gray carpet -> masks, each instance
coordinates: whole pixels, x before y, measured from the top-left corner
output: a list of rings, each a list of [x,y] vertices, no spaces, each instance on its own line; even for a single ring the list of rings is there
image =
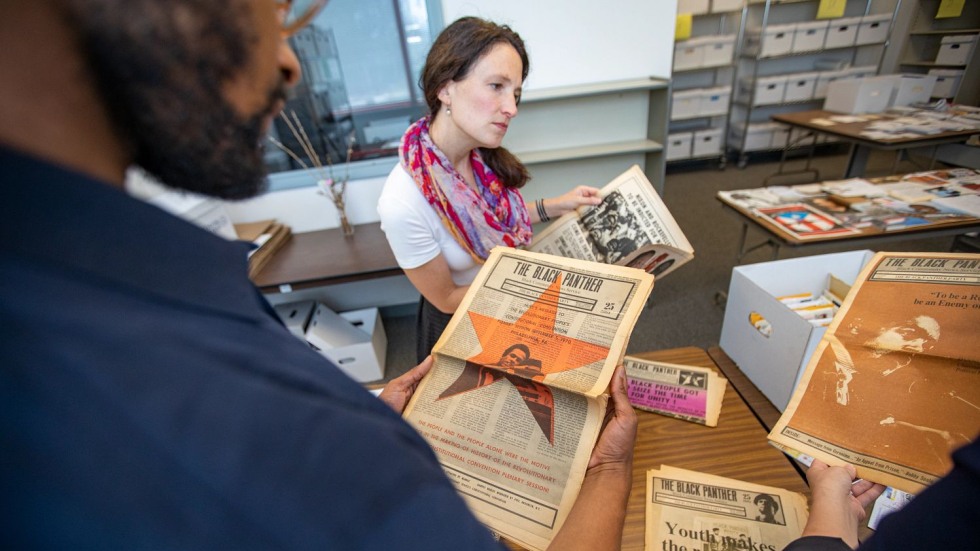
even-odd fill
[[[664,200],[694,247],[695,259],[656,283],[647,307],[635,327],[627,351],[631,353],[688,346],[707,348],[719,344],[725,303],[716,299],[719,292],[727,292],[732,269],[735,265],[742,224],[732,215],[723,211],[715,196],[717,191],[761,187],[765,178],[778,170],[778,158],[755,158],[742,170],[730,164],[723,170],[719,170],[717,161],[668,165]],[[395,377],[414,365],[414,309],[400,308],[383,312],[385,328],[389,340],[386,380]],[[911,251],[948,251],[952,237],[884,242],[876,250]],[[820,170],[820,180],[840,179],[848,159],[846,153],[833,153],[816,157],[812,165]],[[810,245],[799,249],[781,248],[779,259],[850,250],[856,248],[842,243],[834,245]],[[877,151],[869,160],[867,176],[877,176],[891,173],[895,154]],[[741,262],[746,264],[771,260],[771,248],[762,248],[747,255]],[[813,180],[786,176],[769,183],[790,185]],[[900,173],[927,169],[904,160],[897,168]],[[802,168],[803,160],[797,160],[787,165],[787,169]],[[750,231],[749,242],[761,240],[761,234]]]

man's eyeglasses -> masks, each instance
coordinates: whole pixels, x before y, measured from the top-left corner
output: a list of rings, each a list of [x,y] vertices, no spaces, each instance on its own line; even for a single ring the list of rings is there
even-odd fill
[[[283,37],[285,38],[294,34],[310,22],[320,11],[327,4],[328,0],[279,0],[277,3],[280,16]]]

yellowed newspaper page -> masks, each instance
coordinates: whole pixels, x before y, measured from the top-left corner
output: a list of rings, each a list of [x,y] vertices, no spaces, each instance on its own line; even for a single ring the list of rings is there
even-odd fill
[[[980,432],[980,346],[976,345],[980,326],[980,255],[947,253],[878,253],[861,273],[815,351],[788,406],[768,438],[777,446],[836,465],[851,463],[857,468],[858,476],[915,494],[951,469],[951,452],[977,437]]]
[[[646,551],[681,550],[716,551],[743,550],[778,551],[800,536],[808,515],[806,496],[786,490],[666,466],[647,472],[646,539]]]
[[[630,403],[636,408],[712,427],[716,427],[728,381],[709,368],[652,361],[626,356],[623,363],[628,377]]]
[[[545,549],[561,525],[577,497],[606,409],[608,385],[616,365],[622,360],[628,338],[652,287],[652,277],[641,270],[568,259],[513,249],[494,248],[434,350],[435,365],[416,391],[403,416],[429,441],[448,475],[476,515],[494,531],[530,549]]]
[[[634,267],[662,277],[693,258],[693,248],[641,169],[636,164],[601,189],[602,204],[592,207],[582,207],[576,211],[565,215],[536,236],[529,250],[556,255]]]

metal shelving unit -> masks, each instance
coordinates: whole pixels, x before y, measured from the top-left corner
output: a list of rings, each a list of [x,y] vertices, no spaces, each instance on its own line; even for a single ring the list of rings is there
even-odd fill
[[[768,123],[771,114],[819,108],[823,101],[823,95],[790,101],[760,99],[757,92],[760,79],[785,77],[818,78],[823,67],[854,67],[854,76],[864,76],[877,73],[880,69],[901,0],[869,0],[848,2],[843,17],[849,19],[872,16],[888,19],[889,31],[880,42],[813,48],[769,54],[764,46],[768,34],[783,25],[815,22],[819,5],[818,0],[749,0],[744,9],[738,34],[739,38],[735,80],[726,141],[728,153],[737,157],[739,168],[746,166],[750,153],[783,149],[786,143],[802,145],[807,143],[788,135],[783,142],[761,147],[752,143],[750,125]],[[757,33],[760,37],[758,41],[749,39]]]
[[[960,35],[980,35],[980,2],[974,1],[964,2],[962,14],[958,17],[936,19],[940,0],[906,0],[911,2],[910,7],[913,11],[908,38],[904,46],[898,66],[902,72],[917,73],[927,73],[934,69],[958,71],[964,71],[957,86],[953,87],[952,95],[933,96],[935,100],[941,98],[961,104],[974,105],[980,104],[980,58],[977,54],[978,47],[974,46],[972,54],[965,64],[936,63],[937,56],[943,38]]]

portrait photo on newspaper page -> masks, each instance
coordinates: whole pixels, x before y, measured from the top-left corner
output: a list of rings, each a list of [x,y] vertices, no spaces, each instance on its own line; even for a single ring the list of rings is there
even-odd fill
[[[788,406],[769,436],[773,445],[814,457],[831,464],[853,463],[859,477],[915,494],[950,470],[952,452],[976,438],[980,432],[980,347],[977,343],[980,325],[980,255],[949,253],[888,253],[877,253],[861,273],[814,352]]]
[[[430,373],[421,381],[403,415],[429,442],[449,477],[479,519],[497,533],[529,549],[546,549],[568,514],[582,484],[589,459],[605,416],[609,383],[616,366],[622,362],[629,336],[653,286],[653,276],[641,270],[500,247],[494,248],[432,352],[435,360]]]

